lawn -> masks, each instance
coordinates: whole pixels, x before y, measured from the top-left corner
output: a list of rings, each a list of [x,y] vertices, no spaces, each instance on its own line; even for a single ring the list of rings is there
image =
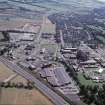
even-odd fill
[[[51,40],[49,40],[43,39],[41,43],[41,49],[43,48],[47,48],[45,49],[48,50],[51,52],[55,53],[58,47],[58,45]]]
[[[82,75],[84,74],[78,74],[78,79],[80,83],[81,84],[86,86],[90,85],[88,86],[93,86],[97,85],[102,86],[103,83],[97,83],[91,80],[84,79],[86,78]]]

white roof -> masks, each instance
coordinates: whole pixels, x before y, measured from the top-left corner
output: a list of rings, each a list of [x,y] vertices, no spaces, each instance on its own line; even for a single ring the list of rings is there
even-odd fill
[[[101,68],[97,71],[100,73],[104,72],[103,71],[103,69]]]

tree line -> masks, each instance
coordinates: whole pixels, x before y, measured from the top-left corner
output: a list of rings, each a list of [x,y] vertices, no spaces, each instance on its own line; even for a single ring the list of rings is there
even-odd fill
[[[93,87],[89,85],[90,86],[86,86],[82,85],[80,87],[80,93],[79,94],[82,100],[89,105],[91,105],[93,103],[96,105],[105,105],[105,84],[103,84],[102,87],[100,87],[97,85],[93,86]]]
[[[27,84],[26,85],[21,82],[15,83],[13,83],[9,81],[10,82],[0,82],[0,87],[9,88],[20,88],[29,89],[33,89],[34,87],[34,83],[32,82],[27,82]]]

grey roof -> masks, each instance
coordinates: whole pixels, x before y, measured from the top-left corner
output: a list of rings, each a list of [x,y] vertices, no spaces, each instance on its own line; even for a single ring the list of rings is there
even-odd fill
[[[56,79],[55,77],[47,77],[48,82],[53,85],[55,86],[59,86],[59,84]]]
[[[45,78],[46,76],[45,72],[42,70],[39,72],[42,78]]]
[[[66,72],[64,68],[62,67],[57,67],[54,71],[55,74],[59,84],[62,85],[66,84],[71,82],[71,80],[69,76]]]
[[[71,83],[71,80],[69,76],[65,70],[65,68],[63,67],[57,67],[55,68],[47,68],[43,69],[40,73],[42,77],[46,77],[49,83],[55,86],[60,86]]]
[[[46,77],[53,77],[54,75],[53,69],[49,68],[45,68],[44,71],[46,75]]]

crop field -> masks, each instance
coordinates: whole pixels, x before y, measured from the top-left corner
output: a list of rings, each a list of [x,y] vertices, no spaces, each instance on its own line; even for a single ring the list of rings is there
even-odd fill
[[[0,105],[55,105],[51,102],[49,101],[51,100],[49,100],[36,89],[30,90],[23,89],[9,88],[2,88],[0,91]]]
[[[0,88],[0,105],[54,105],[51,101],[38,90],[35,88],[31,90],[26,89],[10,88]],[[6,66],[1,63],[0,64],[0,81],[3,81],[10,77],[10,76],[15,74],[16,73],[12,72],[12,70],[8,69]],[[17,83],[22,82],[24,84],[28,83],[27,82],[27,80],[22,77],[18,75],[16,77],[11,80],[9,80],[13,83]]]
[[[8,2],[14,6],[18,6],[17,5],[20,7],[34,11],[46,11],[46,8],[44,8],[34,4],[35,3],[25,3],[21,1],[20,2],[13,0],[11,0]]]
[[[50,33],[55,34],[56,32],[55,33],[56,27],[54,24],[46,23],[44,26],[43,30],[41,31],[44,33]]]
[[[24,84],[27,84],[27,80],[22,77],[18,75],[15,77],[15,78],[10,81],[10,82],[15,83],[19,83],[20,82]]]
[[[5,81],[5,80],[8,80],[9,81],[8,78],[10,78],[11,76],[14,75],[14,77],[10,79],[10,82],[12,82],[12,83],[19,83],[19,82],[22,82],[23,84],[26,84],[27,83],[27,80],[20,76],[18,74],[16,75],[17,74],[4,65],[4,64],[0,63],[0,81]],[[16,75],[16,76],[15,76]]]
[[[0,81],[3,81],[12,75],[16,74],[13,72],[11,71],[13,70],[8,69],[4,64],[0,63]]]
[[[32,20],[26,19],[13,19],[15,20],[6,21],[0,20],[0,30],[4,30],[18,28],[25,26],[24,25],[28,23],[31,24],[40,24],[40,21],[36,21],[38,22]]]

